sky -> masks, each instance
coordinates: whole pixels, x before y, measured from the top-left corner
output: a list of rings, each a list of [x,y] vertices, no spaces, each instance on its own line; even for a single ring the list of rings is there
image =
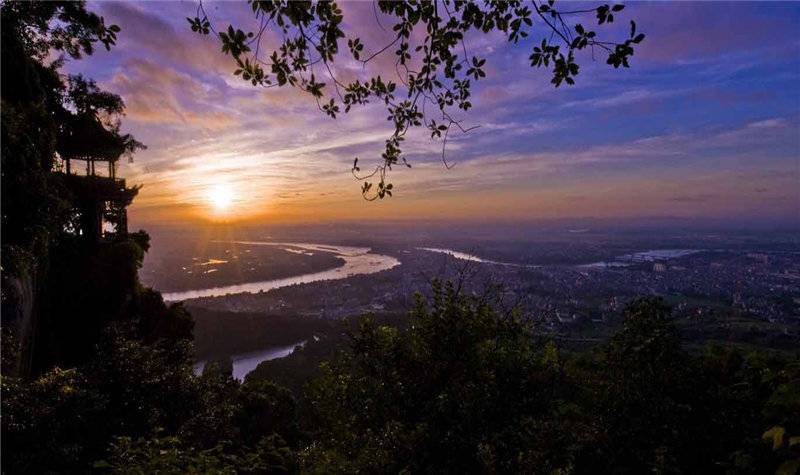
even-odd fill
[[[381,105],[371,105],[331,119],[321,113],[309,96],[287,88],[257,88],[236,78],[232,58],[221,53],[218,39],[193,34],[185,18],[196,16],[197,2],[89,3],[89,8],[122,27],[116,47],[67,64],[66,71],[92,77],[104,88],[122,96],[128,108],[122,127],[149,147],[119,169],[129,183],[143,186],[129,213],[133,223],[228,222],[253,223],[457,219],[641,218],[650,217],[739,220],[761,219],[800,225],[800,17],[800,3],[630,3],[604,35],[624,39],[631,18],[647,36],[626,69],[616,70],[580,52],[581,73],[572,87],[552,88],[549,72],[529,67],[528,56],[542,26],[535,23],[533,40],[514,45],[493,34],[465,38],[470,51],[487,59],[487,78],[473,87],[473,109],[459,116],[467,126],[480,126],[467,134],[450,134],[447,147],[448,170],[441,162],[441,145],[422,130],[411,134],[404,150],[412,168],[398,167],[390,174],[395,196],[378,202],[366,202],[349,170],[356,155],[362,168],[377,162],[392,128]],[[370,2],[342,2],[346,33],[363,38],[366,51],[376,51],[391,37],[378,25]],[[246,31],[257,26],[245,2],[205,3],[211,22],[218,28],[233,23]],[[381,59],[364,72],[341,43],[342,57],[334,63],[335,74],[353,77],[378,72],[391,77],[391,58]],[[263,49],[275,44],[273,36],[267,36]]]

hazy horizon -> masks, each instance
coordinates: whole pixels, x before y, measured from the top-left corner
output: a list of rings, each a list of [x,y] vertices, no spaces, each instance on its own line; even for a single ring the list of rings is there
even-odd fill
[[[546,231],[553,229],[578,232],[641,231],[675,230],[704,233],[727,232],[756,233],[770,231],[790,233],[800,231],[800,221],[791,219],[787,220],[769,217],[743,219],[739,218],[722,218],[712,219],[700,217],[646,216],[611,218],[585,216],[569,218],[489,218],[485,217],[463,218],[412,218],[404,219],[378,218],[366,220],[361,218],[320,220],[269,221],[263,220],[210,221],[192,220],[163,220],[151,221],[135,219],[131,221],[132,228],[140,228],[156,232],[163,230],[169,231],[184,230],[194,232],[206,230],[227,232],[239,230],[250,232],[277,230],[311,230],[317,228],[336,230],[362,231],[373,230],[388,231],[404,229],[455,231],[460,228],[475,230],[497,229],[500,234],[510,229],[523,233],[527,231]]]

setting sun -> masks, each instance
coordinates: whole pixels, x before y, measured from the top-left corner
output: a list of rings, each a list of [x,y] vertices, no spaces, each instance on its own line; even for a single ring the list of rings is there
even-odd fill
[[[219,184],[213,187],[209,192],[208,198],[213,207],[216,212],[226,212],[230,207],[233,201],[233,193],[229,185]]]

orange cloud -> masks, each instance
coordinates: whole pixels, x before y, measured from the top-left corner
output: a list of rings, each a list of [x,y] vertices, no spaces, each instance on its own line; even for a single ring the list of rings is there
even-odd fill
[[[201,128],[218,129],[234,126],[239,123],[232,113],[221,110],[217,110],[210,100],[203,84],[188,75],[141,58],[126,61],[121,71],[114,75],[107,86],[122,96],[126,103],[127,116],[134,121],[149,123],[193,125]],[[200,112],[183,105],[189,103],[196,108],[198,102],[205,103],[204,111]]]

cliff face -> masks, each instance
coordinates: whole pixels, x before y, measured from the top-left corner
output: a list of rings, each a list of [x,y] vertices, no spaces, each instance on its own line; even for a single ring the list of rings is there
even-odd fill
[[[36,374],[53,366],[69,367],[81,365],[92,356],[103,330],[110,322],[130,317],[130,303],[140,287],[136,275],[144,250],[127,236],[118,236],[112,241],[87,241],[81,236],[62,236],[51,246],[48,270],[39,287],[41,291],[37,296],[35,327],[31,371]]]
[[[70,367],[81,364],[90,358],[104,328],[112,321],[135,318],[137,299],[142,290],[137,273],[147,246],[147,236],[143,232],[129,235],[114,235],[112,239],[89,243],[83,236],[63,235],[53,238],[47,247],[41,246],[35,254],[12,245],[3,245],[2,288],[2,374],[26,377],[33,376],[54,366]]]
[[[3,249],[4,254],[12,254],[16,261],[13,265],[4,266],[2,281],[2,324],[4,336],[4,346],[9,344],[12,348],[3,348],[3,374],[25,375],[30,372],[32,360],[34,337],[37,325],[38,295],[40,270],[35,260],[31,258],[26,259],[19,257],[21,251],[13,249]]]

